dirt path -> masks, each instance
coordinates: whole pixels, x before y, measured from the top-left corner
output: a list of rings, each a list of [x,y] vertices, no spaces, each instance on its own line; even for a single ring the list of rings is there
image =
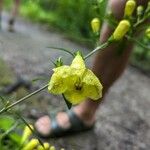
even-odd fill
[[[130,67],[128,67],[123,75],[113,87],[111,88],[109,93],[106,97],[105,102],[101,106],[97,113],[97,121],[95,130],[85,133],[71,137],[67,137],[62,139],[54,140],[49,141],[53,143],[59,147],[64,147],[68,150],[135,150],[150,150],[150,84],[150,79],[139,72]],[[3,31],[0,31],[0,57],[3,57],[17,75],[22,76],[26,78],[34,78],[40,75],[47,77],[50,75],[52,66],[50,59],[54,60],[61,55],[66,63],[69,63],[71,59],[68,55],[59,51],[47,49],[47,46],[54,46],[67,48],[73,50],[81,49],[85,54],[89,51],[84,47],[82,47],[64,38],[63,35],[43,30],[36,25],[25,22],[19,20],[15,26],[17,33],[10,33],[6,31],[6,25],[7,15],[3,20]],[[60,97],[54,97],[48,96],[52,100],[48,108],[52,108],[53,112],[57,109],[56,106],[61,107]],[[36,104],[38,106],[40,102],[38,100]],[[92,60],[88,60],[88,64]],[[47,106],[43,103],[43,107]]]

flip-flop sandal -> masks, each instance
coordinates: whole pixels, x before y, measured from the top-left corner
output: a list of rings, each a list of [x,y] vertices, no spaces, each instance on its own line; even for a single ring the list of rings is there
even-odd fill
[[[94,124],[90,126],[85,125],[81,119],[75,114],[73,110],[70,110],[66,112],[68,115],[70,123],[71,124],[69,128],[65,129],[59,126],[57,120],[56,122],[56,118],[53,118],[51,122],[52,123],[51,126],[51,133],[45,136],[46,135],[42,135],[36,128],[36,131],[39,136],[43,138],[50,138],[63,137],[69,135],[71,135],[86,131],[91,130],[94,126]]]

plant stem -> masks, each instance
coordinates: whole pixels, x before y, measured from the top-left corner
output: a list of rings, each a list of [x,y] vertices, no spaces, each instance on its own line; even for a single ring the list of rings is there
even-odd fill
[[[106,41],[108,42],[106,42],[101,45],[97,47],[92,51],[85,56],[84,59],[85,60],[96,52],[107,47],[108,46],[110,42]]]
[[[60,50],[68,53],[74,57],[75,56],[72,52],[68,50],[63,48],[53,47],[46,47],[49,48]]]
[[[0,114],[4,113],[5,112],[11,108],[17,105],[25,100],[38,93],[48,87],[48,83],[47,85],[45,85],[39,89],[29,94],[15,102],[11,104],[0,110]]]
[[[146,16],[141,19],[142,20],[136,21],[138,22],[134,24],[133,27],[135,28],[141,24],[149,18],[149,16]]]
[[[149,50],[150,48],[146,46],[134,38],[131,37],[126,35],[127,39],[136,43],[143,48]]]
[[[144,18],[140,20],[132,26],[134,27],[135,28],[139,25],[145,21],[145,18]]]
[[[11,128],[6,131],[6,132],[2,134],[1,139],[2,139],[9,134],[14,130],[16,130],[14,129],[18,126],[18,122],[15,123],[15,124],[11,126]]]

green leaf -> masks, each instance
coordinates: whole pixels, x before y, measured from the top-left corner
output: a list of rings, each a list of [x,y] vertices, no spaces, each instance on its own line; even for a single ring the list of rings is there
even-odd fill
[[[47,78],[43,77],[39,77],[32,79],[32,82],[43,81],[43,80],[47,80]]]
[[[10,128],[12,128],[10,127],[14,124],[15,120],[12,118],[8,116],[1,116],[0,119],[0,129],[2,129],[6,131],[7,130]]]
[[[69,54],[74,57],[74,54],[69,50],[64,48],[54,47],[49,47],[51,46],[47,47],[48,48],[50,48],[63,51],[68,53]]]

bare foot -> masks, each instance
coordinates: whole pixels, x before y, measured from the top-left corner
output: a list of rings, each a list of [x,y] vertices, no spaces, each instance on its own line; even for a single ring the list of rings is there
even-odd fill
[[[48,136],[51,132],[51,118],[50,120],[49,116],[45,115],[47,116],[44,116],[38,119],[35,124],[35,127],[41,135],[46,136]],[[59,126],[65,129],[65,128],[69,128],[70,126],[69,118],[67,114],[65,112],[61,112],[57,114],[56,119],[57,122]]]
[[[49,116],[46,115],[40,118],[36,121],[35,126],[36,129],[41,135],[46,137],[47,136],[51,134],[51,118],[50,120]],[[64,129],[68,129],[71,126],[68,114],[64,112],[59,112],[56,116],[56,120],[59,126]],[[90,127],[90,126],[94,124],[95,120],[96,119],[91,118],[93,119],[86,120],[88,119],[80,113],[78,109],[75,109],[73,110],[78,117],[82,120],[84,124]]]

